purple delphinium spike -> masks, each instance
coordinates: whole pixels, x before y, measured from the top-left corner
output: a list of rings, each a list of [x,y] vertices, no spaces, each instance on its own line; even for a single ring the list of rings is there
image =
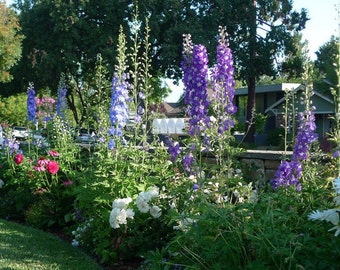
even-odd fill
[[[66,106],[66,99],[67,89],[65,85],[64,85],[58,89],[58,95],[56,105],[56,113],[58,117],[64,118],[64,110]]]
[[[191,168],[192,163],[195,161],[193,154],[191,152],[187,154],[188,155],[183,156],[182,161],[183,167],[184,165],[184,170],[189,173],[193,173],[192,169]]]
[[[37,110],[35,98],[35,91],[33,85],[34,84],[30,84],[30,85],[27,91],[27,113],[28,111],[27,117],[27,121],[33,121],[34,124],[36,124],[36,112]]]
[[[208,108],[210,104],[207,93],[208,79],[208,59],[206,49],[203,45],[196,45],[192,46],[190,35],[186,35],[184,42],[183,60],[181,64],[183,72],[183,81],[185,88],[184,102],[187,106],[186,112],[189,118],[189,135],[196,136],[206,128],[209,123]]]
[[[110,136],[119,137],[123,136],[123,129],[125,126],[128,119],[128,105],[127,103],[129,98],[128,94],[129,86],[126,74],[123,74],[122,79],[115,75],[112,82],[112,92],[110,110],[109,115],[112,126],[109,128],[108,132]],[[113,149],[116,145],[116,144],[112,138],[109,144],[109,149]]]
[[[300,113],[298,117],[300,125],[299,125],[293,152],[292,160],[298,161],[299,160],[306,160],[308,156],[308,153],[309,145],[317,140],[318,136],[315,132],[316,128],[315,121],[315,117],[311,110],[309,111],[304,114]]]
[[[234,121],[231,116],[237,111],[237,107],[233,104],[235,89],[234,90],[235,84],[234,75],[233,58],[231,49],[228,47],[227,34],[224,28],[220,27],[219,32],[219,38],[217,48],[217,61],[213,69],[212,76],[213,93],[214,101],[213,103],[214,111],[219,113],[217,121],[218,121],[219,125],[218,131],[220,134],[234,126]]]
[[[315,121],[315,117],[312,110],[299,114],[299,125],[294,147],[293,150],[292,161],[282,161],[275,175],[274,179],[271,180],[270,183],[274,189],[276,189],[281,186],[287,187],[288,186],[296,186],[296,190],[299,191],[301,190],[301,184],[299,181],[302,175],[302,167],[303,169],[302,161],[305,161],[308,157],[308,151],[311,144],[317,140],[318,136],[315,132],[316,128]]]

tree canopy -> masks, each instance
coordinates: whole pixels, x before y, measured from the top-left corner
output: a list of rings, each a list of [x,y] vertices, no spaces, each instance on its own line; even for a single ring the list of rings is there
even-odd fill
[[[21,42],[23,37],[19,34],[20,28],[18,21],[17,15],[13,9],[6,7],[5,1],[0,1],[0,82],[7,82],[12,79],[12,75],[10,74],[10,70],[17,62],[21,56]]]
[[[339,56],[339,38],[332,36],[329,41],[324,44],[320,47],[316,53],[317,58],[314,63],[315,65],[315,76],[316,81],[314,82],[315,88],[324,93],[330,95],[331,91],[330,88],[338,85],[338,75],[337,68],[338,68],[337,64],[337,60]]]
[[[255,82],[262,75],[275,76],[282,67],[282,60],[288,55],[294,55],[297,51],[295,34],[303,29],[308,18],[305,10],[294,11],[291,0],[274,1],[268,0],[147,0],[140,1],[132,0],[107,1],[103,0],[75,0],[71,1],[53,0],[17,0],[15,6],[20,12],[20,23],[26,38],[23,44],[23,52],[24,56],[15,71],[16,77],[16,85],[21,85],[21,89],[25,89],[29,81],[34,81],[37,88],[50,87],[53,91],[57,86],[60,73],[68,74],[80,81],[91,77],[95,69],[96,57],[99,52],[108,70],[112,74],[116,55],[115,51],[120,24],[127,34],[129,47],[133,35],[131,31],[134,11],[138,4],[139,22],[144,27],[144,18],[148,18],[150,30],[152,74],[164,74],[170,78],[181,78],[180,64],[182,55],[182,34],[190,33],[194,43],[204,44],[210,53],[210,63],[214,62],[217,32],[219,26],[226,26],[229,34],[230,47],[233,51],[237,79],[248,85],[248,122],[250,122],[255,105]]]

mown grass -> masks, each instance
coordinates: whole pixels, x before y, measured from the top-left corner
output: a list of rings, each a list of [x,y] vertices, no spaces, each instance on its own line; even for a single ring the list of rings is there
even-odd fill
[[[98,270],[102,269],[93,259],[74,247],[51,234],[15,223],[6,221],[0,219],[0,269],[4,270],[74,270],[84,269],[86,270]]]

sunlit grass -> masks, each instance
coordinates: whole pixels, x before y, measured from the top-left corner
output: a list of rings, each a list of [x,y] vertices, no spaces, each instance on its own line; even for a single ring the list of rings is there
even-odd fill
[[[51,234],[15,223],[2,220],[0,220],[0,265],[2,270],[14,270],[18,269],[23,270],[41,269],[52,270],[60,269],[65,270],[77,270],[75,269],[97,270],[102,269],[99,265],[94,262],[93,259],[86,255],[78,249],[65,242]]]

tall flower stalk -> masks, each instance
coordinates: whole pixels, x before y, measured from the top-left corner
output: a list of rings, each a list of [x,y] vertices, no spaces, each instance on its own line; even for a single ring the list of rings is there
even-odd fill
[[[194,148],[197,155],[193,155],[193,151],[190,151],[190,153],[182,159],[185,170],[191,174],[197,174],[202,168],[194,168],[196,169],[189,168],[195,164],[201,167],[202,151],[202,137],[209,126],[210,120],[208,113],[210,103],[207,90],[208,84],[208,60],[206,48],[202,45],[193,45],[192,43],[191,36],[189,34],[184,35],[183,46],[183,59],[181,65],[183,73],[183,81],[185,89],[184,102],[186,105],[186,114],[189,119],[189,126],[188,133],[192,136]]]
[[[217,56],[216,63],[212,71],[212,79],[213,97],[212,106],[215,117],[215,121],[212,121],[211,126],[211,130],[213,131],[212,138],[216,143],[216,156],[218,164],[225,170],[230,170],[231,162],[231,152],[230,141],[232,140],[231,129],[235,123],[232,115],[237,111],[237,107],[233,104],[234,98],[235,88],[234,72],[232,51],[229,47],[226,29],[223,27],[219,27],[219,36],[217,48]]]
[[[31,121],[35,124],[37,123],[36,114],[37,108],[35,98],[35,92],[33,84],[30,84],[28,89],[27,92],[27,120],[28,122]]]
[[[185,92],[184,101],[187,106],[186,112],[189,119],[189,134],[193,136],[197,136],[208,127],[210,121],[208,115],[208,109],[210,104],[207,91],[208,81],[208,60],[206,48],[202,45],[192,45],[191,39],[191,35],[184,35],[184,43],[183,60],[181,64],[183,72],[183,81],[185,88]]]
[[[118,55],[117,57],[118,63],[116,67],[116,72],[112,81],[112,91],[111,102],[110,106],[109,115],[111,126],[108,131],[108,133],[111,137],[108,146],[112,151],[116,146],[116,142],[117,137],[121,137],[124,144],[125,142],[123,135],[123,129],[125,126],[128,119],[128,105],[127,103],[129,98],[128,94],[129,90],[128,76],[125,72],[126,68],[126,56],[125,52],[126,48],[126,38],[121,27],[118,42]]]
[[[58,89],[58,93],[56,105],[56,113],[58,117],[63,118],[65,117],[65,115],[64,111],[66,107],[66,98],[67,90],[64,77],[62,77],[61,80],[60,85]]]
[[[305,79],[306,84],[305,89],[304,102],[306,106],[304,113],[299,113],[298,118],[298,127],[294,145],[293,150],[291,161],[282,161],[276,173],[274,178],[270,182],[273,188],[276,189],[281,186],[285,187],[290,186],[296,186],[296,190],[300,191],[302,186],[299,181],[302,175],[303,166],[303,162],[309,158],[309,151],[311,144],[317,140],[318,136],[316,130],[315,117],[313,111],[315,108],[311,106],[311,97],[313,94],[312,85],[308,84],[308,75]],[[309,74],[310,69],[307,64],[305,74]]]

